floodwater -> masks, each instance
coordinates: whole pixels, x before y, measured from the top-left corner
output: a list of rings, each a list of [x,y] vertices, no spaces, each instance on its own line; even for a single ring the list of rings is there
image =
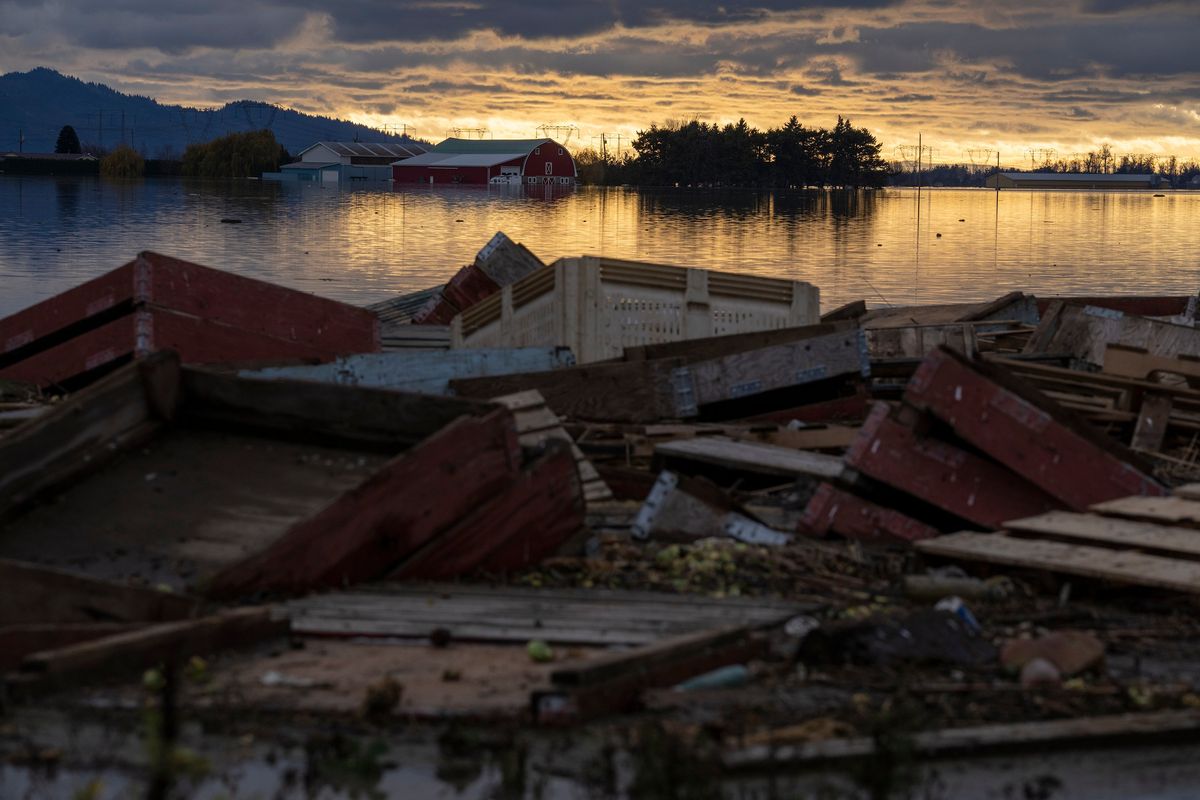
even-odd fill
[[[594,254],[805,280],[820,286],[825,310],[862,297],[872,306],[983,300],[1016,289],[1042,294],[1191,294],[1200,286],[1200,192],[1100,192],[946,189],[840,193],[603,189],[388,187],[354,189],[248,181],[204,182],[165,178],[123,183],[84,178],[0,176],[0,315],[10,313],[116,267],[141,250],[154,250],[360,305],[445,281],[500,229],[544,259]]]

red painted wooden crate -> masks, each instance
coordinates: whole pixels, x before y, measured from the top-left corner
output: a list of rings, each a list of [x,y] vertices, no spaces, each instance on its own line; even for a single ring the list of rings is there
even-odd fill
[[[887,405],[880,402],[875,407],[846,456],[846,464],[880,482],[905,492],[965,520],[987,528],[1000,528],[1005,521],[1063,508],[1063,504],[1001,465],[945,441],[920,434]]]
[[[921,364],[905,390],[904,401],[910,405],[929,412],[950,425],[960,437],[1073,510],[1083,511],[1093,504],[1128,495],[1165,495],[1168,491],[1151,476],[1136,454],[1111,440],[1006,371],[992,365],[974,363],[944,347],[932,352]]]
[[[186,363],[196,363],[301,357],[329,360],[338,355],[379,351],[379,322],[372,312],[291,289],[145,251],[128,264],[6,318],[0,320],[0,377],[49,385],[164,348],[176,349]]]

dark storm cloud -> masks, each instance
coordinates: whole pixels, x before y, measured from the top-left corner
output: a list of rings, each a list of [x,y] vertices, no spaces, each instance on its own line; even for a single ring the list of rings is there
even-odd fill
[[[675,22],[717,25],[761,19],[772,13],[830,9],[871,10],[902,4],[903,0],[762,0],[722,2],[612,0],[566,3],[559,0],[484,0],[480,2],[462,2],[458,0],[415,0],[407,3],[377,0],[332,4],[325,0],[285,0],[295,8],[329,14],[340,39],[356,42],[449,40],[474,31],[486,30],[529,39],[584,36],[605,31],[619,25],[630,29]]]
[[[97,49],[152,47],[168,53],[175,53],[202,46],[229,48],[269,47],[292,35],[304,21],[304,17],[271,1],[210,0],[200,3],[177,0],[114,0],[108,3],[89,0],[67,4],[45,0],[0,0],[0,34],[43,34],[50,32],[64,37],[75,46]]]

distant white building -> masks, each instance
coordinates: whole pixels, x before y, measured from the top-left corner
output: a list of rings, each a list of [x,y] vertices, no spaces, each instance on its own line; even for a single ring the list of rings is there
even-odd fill
[[[392,178],[391,164],[425,153],[427,147],[409,139],[399,142],[377,143],[353,142],[318,142],[301,151],[298,155],[298,161],[281,166],[279,172],[262,174],[263,180],[278,180],[329,183],[372,181],[388,181]]]
[[[1124,189],[1129,190],[1158,188],[1159,176],[1150,174],[1061,173],[1051,172],[1001,172],[990,176],[985,180],[985,185],[991,188],[1041,189]]]

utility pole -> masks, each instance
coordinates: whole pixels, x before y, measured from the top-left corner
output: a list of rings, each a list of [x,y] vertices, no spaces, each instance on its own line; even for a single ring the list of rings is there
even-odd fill
[[[19,129],[18,141],[19,143],[19,153],[23,153],[23,140],[24,142],[23,133],[23,129]]]
[[[121,112],[121,139],[120,141],[121,145],[125,145],[125,113],[123,109]]]
[[[102,150],[103,146],[103,133],[102,110],[98,110],[97,113],[98,120],[97,127],[97,139],[98,145]]]

